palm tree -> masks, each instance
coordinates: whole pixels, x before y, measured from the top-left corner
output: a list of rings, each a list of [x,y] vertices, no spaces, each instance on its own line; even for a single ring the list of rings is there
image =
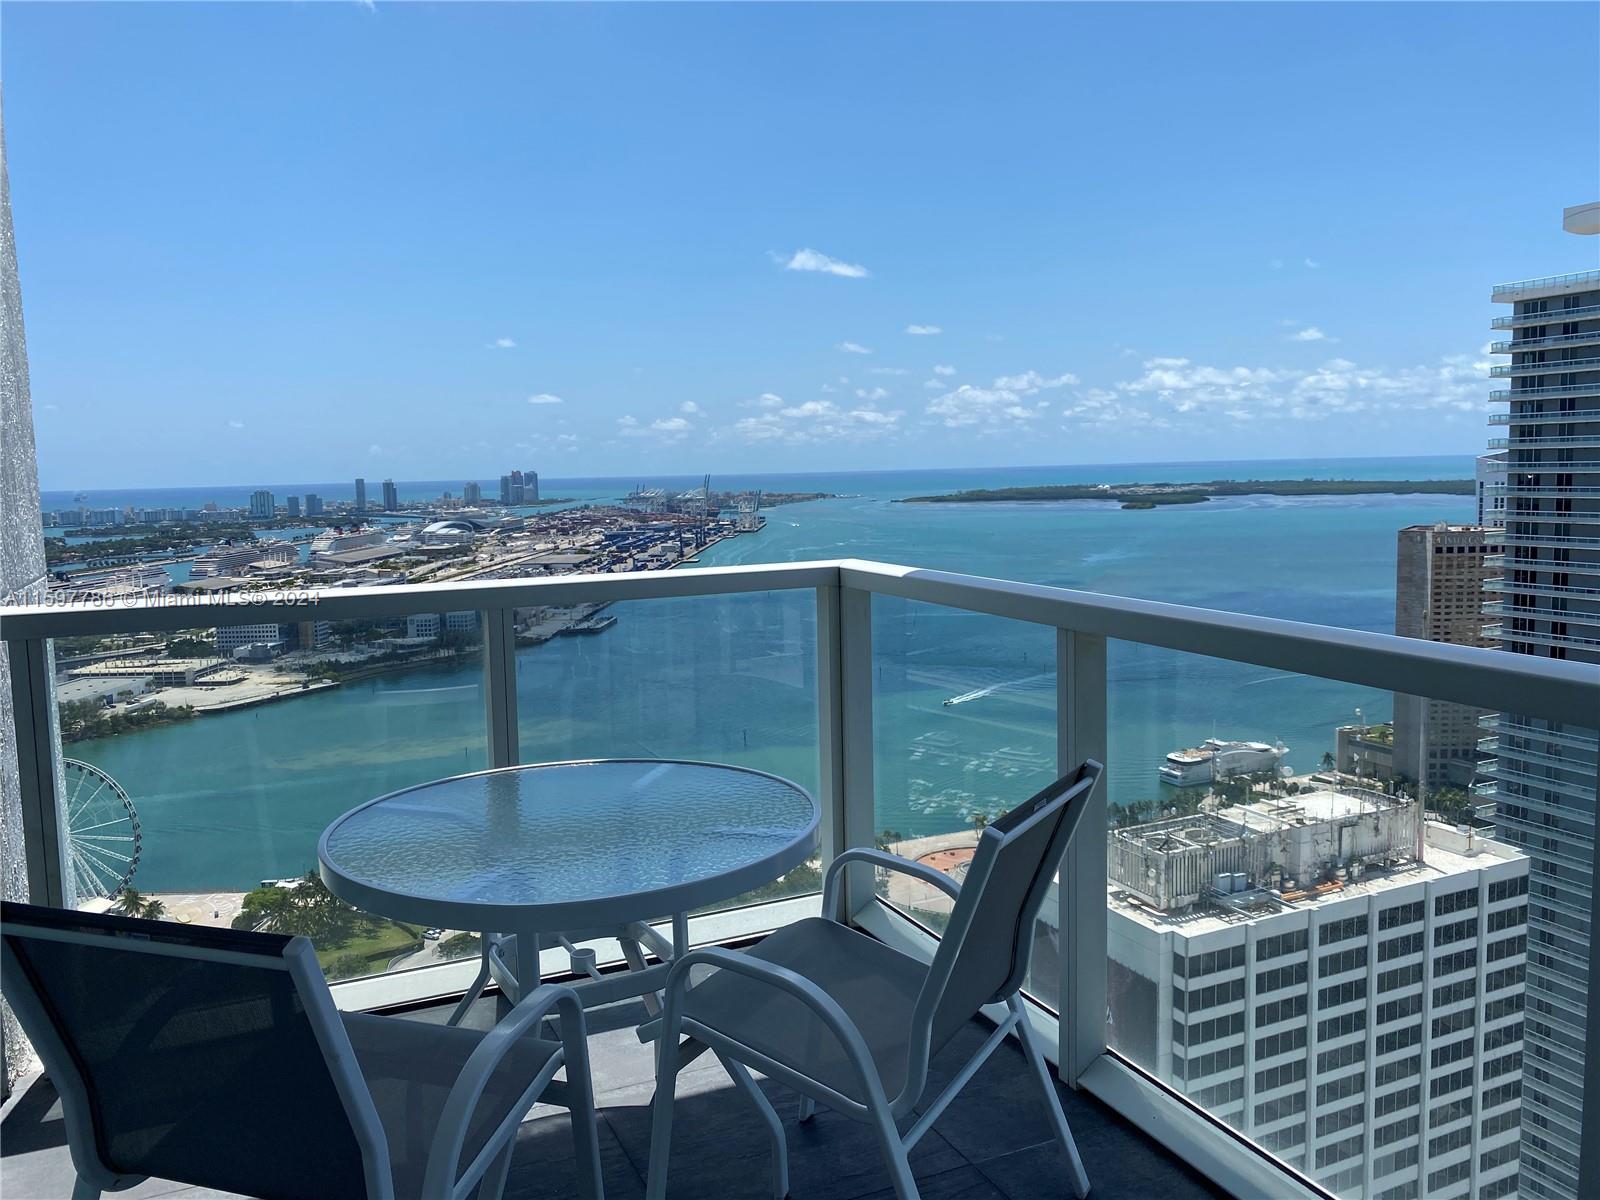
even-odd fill
[[[162,919],[168,914],[164,902],[157,898],[143,899],[139,915],[146,919]]]
[[[140,893],[132,887],[125,887],[119,895],[116,903],[112,907],[111,911],[130,917],[138,917],[143,915],[146,902]]]

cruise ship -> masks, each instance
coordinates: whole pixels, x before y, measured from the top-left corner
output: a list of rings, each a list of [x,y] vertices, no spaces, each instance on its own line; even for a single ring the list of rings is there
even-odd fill
[[[1210,737],[1198,747],[1175,750],[1167,755],[1159,771],[1160,781],[1179,787],[1208,786],[1216,780],[1236,775],[1276,770],[1288,749],[1281,741],[1274,745],[1261,742],[1222,740]]]

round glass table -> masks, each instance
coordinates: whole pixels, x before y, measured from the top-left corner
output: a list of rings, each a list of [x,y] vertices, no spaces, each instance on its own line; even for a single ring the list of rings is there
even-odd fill
[[[321,876],[331,892],[358,908],[402,921],[486,934],[478,990],[491,974],[512,1003],[538,984],[540,937],[558,937],[569,946],[577,937],[618,936],[635,971],[643,969],[642,942],[665,958],[685,941],[687,911],[733,898],[775,879],[810,858],[817,844],[819,807],[807,791],[784,779],[748,768],[677,760],[587,760],[505,768],[442,779],[379,797],[339,817],[322,833],[318,849]],[[669,948],[646,922],[672,916],[675,946]],[[629,995],[652,989],[643,979]]]

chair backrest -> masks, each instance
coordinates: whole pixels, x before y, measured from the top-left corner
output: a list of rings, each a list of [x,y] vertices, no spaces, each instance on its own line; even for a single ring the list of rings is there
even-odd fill
[[[0,917],[5,992],[63,1098],[75,1163],[124,1176],[155,1176],[271,1200],[305,1197],[368,1197],[369,1189],[357,1123],[372,1131],[330,1066],[326,1020],[334,1008],[305,939],[2,903]],[[342,1057],[354,1058],[345,1039]]]
[[[984,829],[916,1009],[917,1019],[929,1022],[929,1053],[935,1052],[985,1004],[1007,1000],[1020,988],[1025,977],[1034,936],[1034,924],[1049,887],[1103,770],[1100,763],[1089,759],[1075,771],[1059,779]]]

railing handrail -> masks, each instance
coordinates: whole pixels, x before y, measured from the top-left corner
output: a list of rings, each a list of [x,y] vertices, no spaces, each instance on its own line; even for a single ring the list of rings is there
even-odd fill
[[[1492,296],[1499,296],[1507,293],[1551,286],[1577,283],[1600,282],[1600,271],[1591,270],[1561,274],[1493,285]]]
[[[33,605],[0,609],[0,637],[10,642],[70,636],[168,631],[185,628],[397,616],[437,612],[583,604],[840,586],[1112,638],[1378,688],[1578,724],[1600,711],[1600,673],[1592,665],[1544,659],[1337,627],[863,560],[847,559],[506,580],[322,589],[294,593],[302,600],[175,604],[170,596],[100,608]]]

